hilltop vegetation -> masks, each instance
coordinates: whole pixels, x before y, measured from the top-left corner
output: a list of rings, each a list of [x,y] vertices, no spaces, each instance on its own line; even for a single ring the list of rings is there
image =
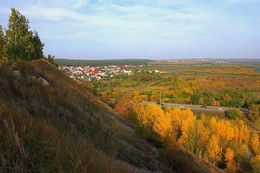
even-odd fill
[[[36,31],[33,32],[28,29],[30,29],[29,24],[29,20],[18,11],[12,7],[11,11],[11,15],[9,19],[8,28],[4,33],[2,26],[0,24],[0,56],[1,60],[8,59],[6,60],[12,61],[21,60],[21,59],[25,60],[29,60],[38,59],[44,57],[43,55],[43,51],[42,51],[44,44],[42,43],[38,34]]]

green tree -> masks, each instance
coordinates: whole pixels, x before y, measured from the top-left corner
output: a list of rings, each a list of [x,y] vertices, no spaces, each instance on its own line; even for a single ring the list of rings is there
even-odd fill
[[[237,120],[235,119],[242,117],[242,113],[239,109],[235,108],[233,108],[227,111],[226,112],[226,116],[231,119],[233,120]]]
[[[192,104],[199,104],[200,96],[196,93],[192,95],[191,96],[191,100]]]
[[[54,66],[58,67],[58,64],[56,63],[54,59],[55,59],[55,56],[54,56],[50,54],[48,54],[47,59],[50,63],[56,65]],[[94,93],[94,95],[95,95],[95,94]]]
[[[5,38],[3,37],[5,37],[1,24],[0,27],[0,59],[4,58],[4,53],[5,55],[4,51],[5,45]]]
[[[256,121],[259,117],[260,119],[260,105],[258,104],[252,104],[249,108],[249,115],[248,115],[250,120],[252,121]]]
[[[44,45],[41,41],[39,35],[35,30],[32,37],[33,49],[34,49],[32,53],[33,53],[30,57],[33,59],[37,59],[42,58],[44,57],[43,53],[43,49]]]
[[[42,50],[44,45],[43,44],[40,40],[40,39],[37,32],[34,32],[30,31],[29,22],[26,18],[26,17],[20,14],[20,12],[13,8],[11,10],[11,15],[9,19],[9,21],[8,30],[6,31],[7,45],[7,49],[6,53],[9,60],[14,61],[19,59],[26,60],[30,60],[34,59],[41,58],[43,57],[43,53]]]

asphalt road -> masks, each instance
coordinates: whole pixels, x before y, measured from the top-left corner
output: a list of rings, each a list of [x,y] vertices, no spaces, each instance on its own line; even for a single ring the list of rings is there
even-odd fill
[[[195,105],[185,104],[181,104],[165,103],[161,103],[162,107],[167,107],[178,108],[185,109],[189,108],[193,110],[200,110],[207,111],[205,110],[214,111],[221,111],[223,112],[228,110],[231,108],[225,107],[220,107],[212,106],[202,107],[202,105]],[[156,104],[160,105],[159,104],[158,102],[145,102],[145,104]]]

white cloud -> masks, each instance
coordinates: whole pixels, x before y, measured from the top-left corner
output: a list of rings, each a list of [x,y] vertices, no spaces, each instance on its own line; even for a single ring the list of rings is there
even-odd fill
[[[259,2],[258,0],[227,0],[228,3],[239,4],[249,4]]]
[[[76,9],[81,8],[88,4],[89,2],[89,0],[25,0],[23,1],[27,1],[28,4],[34,4],[34,5],[36,4],[40,6],[59,7],[63,7],[65,8]]]
[[[71,42],[91,45],[91,43],[102,44],[109,47],[116,45],[115,47],[122,45],[127,45],[135,47],[149,46],[154,48],[159,47],[164,47],[169,48],[173,46],[180,47],[184,45],[192,47],[192,45],[206,44],[212,42],[221,42],[228,38],[231,39],[239,37],[242,35],[252,35],[257,33],[255,24],[251,21],[241,19],[231,11],[233,9],[234,3],[239,4],[247,2],[244,0],[229,0],[209,1],[193,1],[185,0],[181,1],[175,0],[140,0],[100,0],[96,1],[78,0],[21,0],[18,2],[25,2],[17,5],[17,9],[29,19],[32,29],[36,29],[45,40],[56,42],[70,43]],[[233,13],[235,18],[228,13]],[[0,15],[4,9],[1,8]],[[256,1],[249,0],[251,3]],[[7,12],[10,13],[10,8]],[[227,9],[231,10],[225,11]]]

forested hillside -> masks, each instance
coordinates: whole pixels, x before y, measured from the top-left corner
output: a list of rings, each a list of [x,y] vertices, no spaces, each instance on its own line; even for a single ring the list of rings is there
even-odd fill
[[[166,143],[166,145],[172,146],[177,145],[185,148],[200,158],[205,160],[223,169],[225,169],[229,172],[259,172],[260,159],[259,158],[260,151],[259,138],[259,132],[249,128],[242,120],[227,120],[216,117],[207,117],[204,115],[195,115],[190,109],[170,108],[163,109],[159,106],[155,104],[150,104],[146,106],[139,104],[128,104],[124,106],[117,105],[115,109],[119,112],[133,121],[133,118],[136,125],[137,132],[146,139],[154,139],[154,132],[160,136],[160,141]]]

